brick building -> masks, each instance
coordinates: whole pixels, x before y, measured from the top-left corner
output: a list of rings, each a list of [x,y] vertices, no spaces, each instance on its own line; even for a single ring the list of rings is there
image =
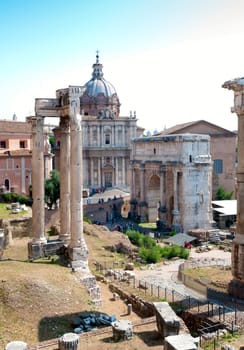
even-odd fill
[[[0,120],[0,188],[1,192],[14,192],[20,194],[28,194],[32,176],[31,155],[32,157],[31,125],[26,122],[22,122],[14,120]],[[44,149],[45,147],[45,177],[48,177],[51,169],[51,155],[49,150],[48,137],[48,133],[46,133]]]

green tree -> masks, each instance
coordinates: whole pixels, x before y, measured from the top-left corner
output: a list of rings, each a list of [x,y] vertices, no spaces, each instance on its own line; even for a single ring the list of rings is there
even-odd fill
[[[45,182],[45,201],[48,206],[49,209],[51,209],[53,205],[56,205],[57,201],[60,197],[60,175],[58,171],[56,170],[54,170],[50,172],[50,178],[46,179]]]
[[[233,191],[229,192],[226,192],[223,186],[219,186],[216,193],[215,200],[231,200],[233,195]]]

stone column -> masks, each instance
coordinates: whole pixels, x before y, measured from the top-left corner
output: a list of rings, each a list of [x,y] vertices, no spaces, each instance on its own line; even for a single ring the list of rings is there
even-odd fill
[[[145,177],[144,179],[145,173],[145,164],[141,163],[140,166],[140,194],[141,192],[140,197],[140,201],[143,202],[145,201]]]
[[[234,91],[234,107],[231,108],[231,111],[236,113],[238,117],[238,157],[237,180],[237,217],[236,234],[232,244],[232,258],[231,256],[232,264],[232,271],[233,279],[229,285],[229,292],[236,297],[240,298],[244,298],[244,78],[239,78],[226,82],[221,86]]]
[[[117,156],[115,159],[115,186],[118,186],[119,185],[118,181],[119,182],[118,176],[119,172],[119,163],[118,165],[119,161],[119,159]]]
[[[83,270],[84,272],[88,272],[88,252],[83,235],[83,209],[82,186],[82,149],[81,126],[81,122],[79,112],[79,99],[77,98],[71,102],[70,115],[71,144],[70,174],[71,178],[71,198],[70,202],[71,212],[71,240],[68,248],[71,267],[75,270]]]
[[[67,243],[70,239],[70,133],[69,116],[64,116],[66,117],[61,117],[60,122],[60,127],[61,131],[60,138],[60,232],[59,239]]]
[[[90,160],[90,182],[92,187],[94,187],[94,160],[92,157]]]
[[[146,164],[142,163],[140,165],[140,193],[141,191],[140,197],[139,208],[140,222],[147,222],[148,220],[148,205],[146,201],[145,192],[145,165]]]
[[[124,174],[126,174],[126,170],[125,168],[126,164],[125,159],[126,158],[122,157],[122,185],[125,187],[127,187],[126,175]]]
[[[101,175],[101,160],[102,159],[98,158],[98,186],[101,187],[102,186]]]
[[[32,212],[32,232],[33,236],[32,243],[35,244],[42,244],[47,242],[45,234],[45,228],[44,187],[44,145],[43,130],[44,118],[41,116],[36,116],[34,117],[29,117],[28,121],[31,122],[32,130],[32,195],[33,199]]]
[[[165,207],[166,205],[166,168],[163,164],[160,168],[160,203],[161,205],[159,206]]]
[[[173,185],[174,203],[174,208],[172,212],[173,216],[173,221],[174,229],[176,229],[176,231],[180,231],[180,218],[179,205],[178,190],[179,192],[178,183],[178,170],[176,169],[174,169],[173,174]]]
[[[131,179],[131,199],[134,199],[135,197],[135,176],[134,165],[132,161],[130,163]]]
[[[166,211],[167,213],[166,206],[166,167],[165,165],[161,165],[160,168],[160,201],[158,211],[158,226],[159,228],[163,228],[166,224]]]

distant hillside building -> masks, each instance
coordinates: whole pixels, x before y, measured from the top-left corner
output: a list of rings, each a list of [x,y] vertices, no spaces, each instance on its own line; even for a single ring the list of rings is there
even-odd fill
[[[0,120],[0,192],[14,192],[20,194],[29,194],[29,186],[31,183],[32,176],[31,155],[32,157],[31,125],[27,122],[22,122],[14,120]],[[48,138],[46,133],[45,144],[45,177],[48,177],[51,169],[51,155],[49,151]]]
[[[226,192],[235,191],[236,167],[236,154],[237,138],[237,134],[228,130],[203,120],[195,121],[177,125],[156,134],[158,135],[183,134],[185,133],[200,134],[206,134],[210,136],[210,151],[213,164],[212,181],[212,198],[215,199],[216,192],[219,186],[223,186]]]
[[[210,138],[208,135],[186,134],[175,134],[173,135],[168,135],[139,138],[132,140],[132,146],[131,169],[132,173],[131,196],[131,210],[130,215],[142,222],[157,222],[159,227],[163,229],[175,230],[179,232],[187,232],[194,228],[210,228],[212,223],[211,198],[211,183],[212,165],[210,153]]]
[[[93,66],[92,78],[84,86],[80,87],[83,90],[80,98],[80,112],[82,115],[82,131],[83,143],[82,147],[83,157],[83,187],[92,190],[115,187],[125,190],[129,190],[130,184],[130,168],[131,139],[142,136],[144,129],[137,126],[137,118],[135,112],[129,116],[120,116],[120,102],[116,91],[112,84],[105,80],[103,76],[102,65],[97,54],[96,62]],[[60,151],[61,127],[54,129],[55,139],[55,168],[60,170]],[[63,90],[57,90],[56,94],[62,100]]]

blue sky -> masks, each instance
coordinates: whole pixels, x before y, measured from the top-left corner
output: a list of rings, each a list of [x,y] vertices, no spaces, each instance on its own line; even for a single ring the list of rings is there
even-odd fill
[[[27,115],[34,113],[34,100],[38,97],[54,97],[56,89],[73,85],[83,85],[90,79],[97,48],[100,52],[100,61],[103,65],[104,77],[115,86],[121,102],[121,115],[129,115],[130,110],[137,112],[138,124],[152,131],[194,120],[203,119],[232,130],[237,128],[237,117],[229,112],[233,102],[233,92],[221,88],[222,83],[227,80],[244,75],[244,48],[243,44],[244,30],[243,20],[244,14],[244,0],[92,0],[88,1],[76,0],[72,1],[54,0],[9,0],[0,2],[0,42],[1,46],[0,71],[0,118],[11,119],[13,114],[17,114],[18,120],[24,120]]]

